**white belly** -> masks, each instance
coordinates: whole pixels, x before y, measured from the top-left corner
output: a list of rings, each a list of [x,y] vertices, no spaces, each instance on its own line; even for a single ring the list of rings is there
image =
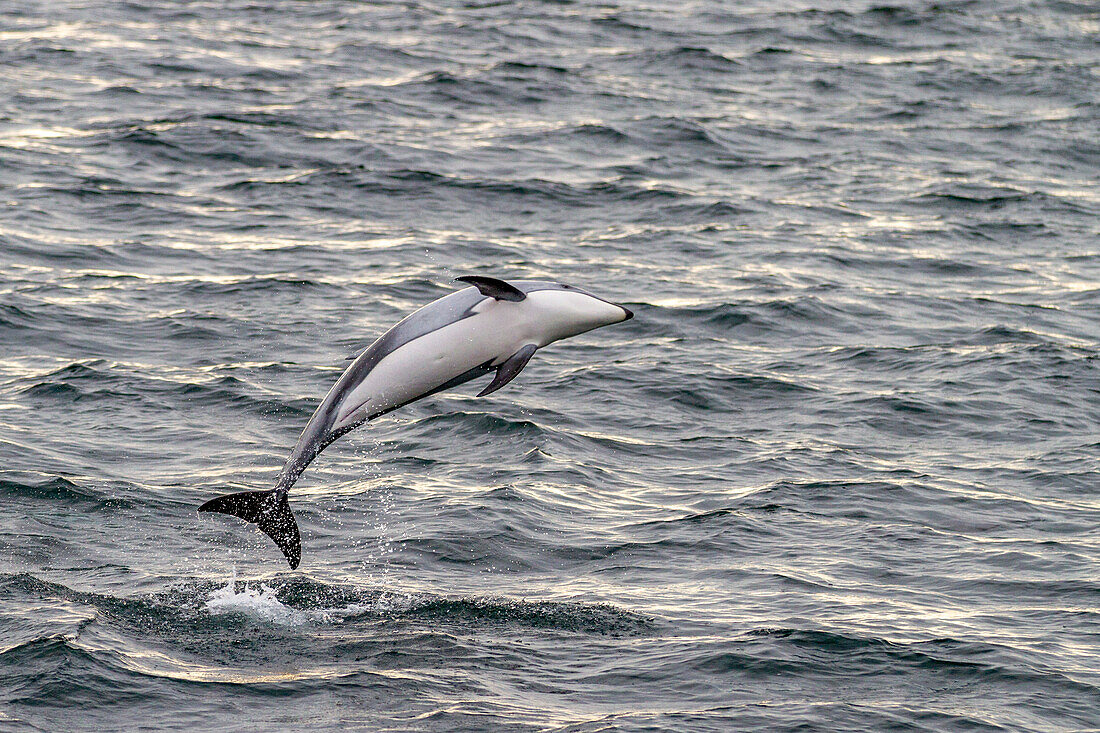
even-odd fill
[[[383,358],[341,402],[333,430],[360,422],[370,416],[402,405],[439,387],[457,376],[488,362],[498,365],[525,345],[536,341],[523,316],[524,303],[487,301],[476,315],[463,319],[406,343]]]

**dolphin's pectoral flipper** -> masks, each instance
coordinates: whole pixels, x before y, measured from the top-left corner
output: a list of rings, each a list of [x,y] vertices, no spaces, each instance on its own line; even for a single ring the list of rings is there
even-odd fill
[[[272,539],[284,554],[291,568],[296,569],[299,565],[301,553],[300,535],[296,521],[290,508],[286,493],[280,493],[273,490],[241,492],[222,496],[209,501],[202,505],[198,511],[228,514],[258,525],[260,529]]]
[[[527,297],[525,293],[509,283],[495,278],[484,276],[462,276],[455,279],[456,281],[466,282],[474,286],[484,295],[500,300],[515,302],[523,301]]]
[[[526,365],[538,347],[534,344],[527,344],[500,365],[494,378],[477,396],[480,397],[488,395],[504,386],[517,376]]]

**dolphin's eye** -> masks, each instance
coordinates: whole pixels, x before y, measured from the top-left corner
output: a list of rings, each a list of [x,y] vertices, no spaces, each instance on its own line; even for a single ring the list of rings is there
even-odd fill
[[[570,290],[568,289],[573,289],[571,285],[565,284],[559,284],[562,289]]]

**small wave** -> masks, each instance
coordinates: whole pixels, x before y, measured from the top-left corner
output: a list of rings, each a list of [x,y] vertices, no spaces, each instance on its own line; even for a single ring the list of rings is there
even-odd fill
[[[1007,187],[974,185],[954,185],[919,195],[914,200],[926,202],[942,202],[959,206],[997,208],[1006,204],[1024,201],[1039,195],[1034,192]]]
[[[70,636],[63,634],[46,635],[0,650],[0,664],[9,670],[41,666],[91,667],[99,667],[103,666],[99,655],[75,644]],[[14,700],[25,703],[36,701],[33,697]]]
[[[670,146],[689,146],[697,155],[707,155],[709,160],[713,160],[715,155],[723,159],[730,156],[731,152],[726,142],[720,138],[716,132],[700,121],[686,117],[650,116],[629,124],[628,131],[631,136],[646,143],[664,148]]]
[[[203,399],[206,405],[225,405],[252,411],[262,416],[309,417],[316,408],[316,401],[308,398],[294,399],[279,398],[272,395],[264,396],[257,395],[255,387],[237,378],[228,375],[209,382],[192,382],[184,384],[170,383],[166,385],[168,392],[188,400]]]
[[[676,73],[683,71],[712,72],[720,73],[734,71],[741,66],[740,62],[723,54],[704,47],[690,46],[679,46],[670,48],[625,53],[615,57],[616,61],[636,62],[641,69],[663,73],[671,72]]]
[[[202,115],[201,119],[217,122],[228,122],[242,125],[279,128],[284,127],[295,129],[322,129],[316,126],[310,126],[308,117],[304,115],[281,114],[254,110],[242,110],[237,112],[224,112]]]
[[[804,295],[796,298],[765,299],[732,303],[717,303],[683,306],[665,306],[652,313],[640,327],[658,323],[664,333],[673,333],[679,336],[697,338],[700,325],[716,337],[727,338],[736,328],[739,337],[748,338],[797,330],[801,336],[807,326],[819,331],[824,328],[840,328],[855,317],[850,307],[843,308],[827,299],[811,295]]]
[[[188,283],[182,288],[182,292],[189,295],[196,295],[205,298],[243,293],[248,295],[286,290],[298,293],[306,290],[333,289],[332,284],[316,279],[283,275],[266,275],[243,277],[225,281],[199,280]]]
[[[631,142],[631,137],[606,121],[600,121],[529,131],[522,130],[510,133],[504,139],[516,145],[537,145],[551,147],[561,144],[583,147],[586,151],[596,144],[603,146],[624,145]]]
[[[529,78],[534,75],[543,75],[562,76],[570,73],[569,68],[543,63],[528,63],[512,60],[495,62],[490,68],[489,72],[503,72],[503,78],[518,80]]]
[[[483,76],[474,77],[437,70],[426,72],[412,79],[395,84],[393,88],[412,92],[416,95],[421,95],[431,101],[443,101],[451,104],[483,106],[489,100],[497,101],[510,100],[519,104],[536,103],[546,98],[551,90],[543,86],[552,82],[552,75],[542,75],[542,84],[534,87],[514,84],[515,70],[498,69],[499,80]]]
[[[551,430],[528,419],[512,419],[491,413],[455,410],[444,414],[433,414],[413,422],[407,427],[414,431],[414,436],[429,431],[435,431],[442,427],[452,431],[458,437],[467,439],[472,442],[467,444],[496,441],[503,438],[522,437],[526,441],[536,440]]]
[[[229,374],[211,378],[208,374],[193,373],[183,380],[177,374],[153,373],[126,363],[93,359],[71,363],[19,381],[31,383],[19,388],[19,396],[53,402],[113,402],[121,398],[130,401],[141,399],[164,408],[164,397],[174,404],[202,399],[206,405],[223,405],[254,412],[263,416],[278,415],[293,417],[309,416],[316,407],[314,399],[296,399],[277,395]]]
[[[29,330],[34,328],[36,323],[35,315],[11,303],[0,303],[0,328],[11,329]]]
[[[744,638],[751,648],[753,639],[759,640],[772,650],[754,650],[754,656],[788,656],[787,647],[799,650],[800,672],[805,673],[807,667],[817,667],[825,674],[873,673],[876,668],[895,672],[900,668],[923,670],[960,679],[998,680],[1022,683],[1050,690],[1070,690],[1079,694],[1096,695],[1098,691],[1095,686],[1073,679],[1059,672],[1038,668],[1024,659],[1018,650],[992,643],[969,641],[945,637],[911,642],[899,642],[871,636],[814,629],[784,628],[763,628],[748,632]]]
[[[94,490],[81,485],[70,479],[60,476],[48,476],[36,481],[18,481],[11,479],[0,480],[0,497],[9,502],[45,502],[56,510],[60,506],[80,506],[86,511],[91,510],[96,511],[110,507],[116,508],[129,502],[105,496]]]
[[[715,224],[723,222],[733,222],[742,220],[747,216],[756,212],[752,209],[736,205],[727,201],[709,201],[675,204],[664,208],[661,212],[661,216],[668,220],[673,220],[684,223],[692,223]]]
[[[640,185],[617,179],[581,184],[572,184],[536,178],[503,180],[450,176],[422,170],[395,170],[385,175],[388,180],[398,184],[401,188],[385,187],[383,191],[404,192],[409,188],[420,189],[449,188],[528,198],[543,198],[549,201],[569,201],[590,206],[598,205],[599,201],[640,201],[677,200],[689,198],[687,193],[668,186]]]

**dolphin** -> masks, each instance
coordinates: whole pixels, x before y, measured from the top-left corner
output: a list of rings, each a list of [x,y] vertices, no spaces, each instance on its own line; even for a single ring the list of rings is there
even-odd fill
[[[277,544],[293,570],[298,567],[301,555],[300,532],[288,502],[289,490],[310,463],[331,443],[364,423],[418,400],[495,371],[495,375],[477,397],[495,392],[517,376],[537,350],[559,340],[633,318],[632,311],[573,286],[545,281],[506,281],[484,276],[463,276],[455,280],[470,285],[416,310],[355,356],[313,414],[286,461],[273,489],[229,494],[205,502],[198,511],[228,514],[255,524]]]

